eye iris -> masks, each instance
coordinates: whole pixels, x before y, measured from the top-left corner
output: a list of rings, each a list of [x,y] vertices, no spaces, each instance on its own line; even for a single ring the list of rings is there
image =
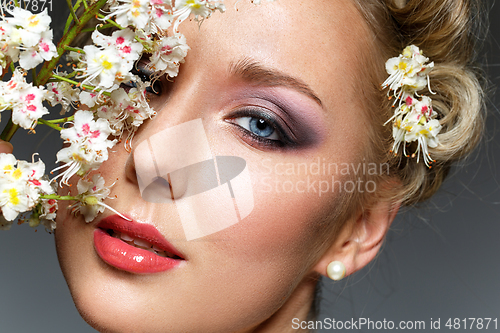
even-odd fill
[[[274,128],[268,124],[265,120],[256,118],[251,118],[249,123],[251,132],[252,132],[259,136],[263,137],[267,137],[271,136],[274,132]]]

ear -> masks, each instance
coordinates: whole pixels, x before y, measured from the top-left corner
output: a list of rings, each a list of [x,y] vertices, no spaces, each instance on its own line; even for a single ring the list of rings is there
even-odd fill
[[[382,244],[386,234],[400,207],[400,203],[393,203],[382,201],[372,206],[369,210],[365,210],[357,214],[351,221],[347,221],[346,224],[337,236],[335,241],[320,259],[313,270],[322,275],[327,276],[327,267],[330,262],[335,261],[340,261],[346,266],[346,276],[352,274],[367,265],[377,254]]]

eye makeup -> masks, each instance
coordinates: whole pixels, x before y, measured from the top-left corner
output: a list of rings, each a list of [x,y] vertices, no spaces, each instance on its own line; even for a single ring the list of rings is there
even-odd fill
[[[262,88],[246,90],[231,103],[228,114],[224,119],[235,126],[243,136],[243,140],[252,146],[266,150],[298,150],[310,148],[321,142],[325,135],[326,129],[323,120],[324,109],[314,101],[290,89],[278,87]],[[237,120],[243,118],[255,118],[271,127],[276,131],[278,138],[273,139],[260,136]]]

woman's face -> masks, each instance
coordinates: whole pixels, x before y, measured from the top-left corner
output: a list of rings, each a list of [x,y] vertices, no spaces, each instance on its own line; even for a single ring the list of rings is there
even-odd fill
[[[185,22],[179,27],[191,49],[174,82],[165,84],[159,96],[151,95],[151,106],[159,112],[156,118],[144,124],[134,138],[134,150],[154,134],[191,120],[201,119],[213,156],[241,156],[246,162],[252,184],[254,207],[251,213],[239,222],[218,232],[191,240],[186,239],[178,211],[174,203],[151,203],[141,198],[134,161],[137,151],[128,152],[119,143],[99,171],[108,184],[115,182],[111,194],[118,197],[105,203],[137,222],[152,225],[183,257],[171,269],[154,273],[141,273],[106,262],[96,251],[94,233],[99,222],[113,214],[108,210],[88,225],[81,216],[74,217],[61,206],[56,235],[56,243],[61,266],[78,309],[89,323],[100,330],[146,332],[246,332],[286,311],[291,315],[309,307],[315,274],[313,268],[329,227],[336,223],[331,217],[346,189],[339,190],[340,183],[353,175],[339,173],[343,163],[359,163],[367,140],[365,117],[357,78],[363,78],[360,52],[366,52],[367,31],[363,20],[351,2],[330,0],[308,3],[298,0],[279,1],[254,6],[247,1],[239,1],[236,12],[233,2],[226,2],[227,13],[216,13],[199,27],[196,22]],[[338,166],[338,170],[314,172],[318,161],[323,165]],[[332,176],[337,187],[332,190]]]

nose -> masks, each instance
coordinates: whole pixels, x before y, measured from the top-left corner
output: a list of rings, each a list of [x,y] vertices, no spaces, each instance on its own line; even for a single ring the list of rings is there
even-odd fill
[[[142,141],[133,151],[133,161],[138,185],[143,199],[153,203],[165,203],[189,195],[193,195],[218,185],[214,166],[205,162],[213,159],[201,119],[195,119],[163,130]]]

